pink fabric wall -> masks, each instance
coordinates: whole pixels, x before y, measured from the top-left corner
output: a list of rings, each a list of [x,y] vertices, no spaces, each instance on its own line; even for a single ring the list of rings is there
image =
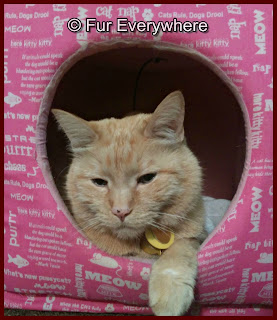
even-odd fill
[[[164,33],[154,41],[166,41],[196,49],[219,65],[237,86],[247,106],[251,133],[249,144],[251,148],[251,158],[238,192],[223,221],[203,245],[199,255],[199,271],[196,301],[209,306],[202,309],[201,315],[270,315],[272,310],[263,308],[272,306],[273,296],[273,212],[272,205],[273,189],[272,118],[273,104],[272,5],[263,4],[241,5],[151,5],[68,5],[64,4],[30,5],[5,5],[4,80],[4,117],[5,121],[4,136],[4,164],[5,202],[4,219],[5,307],[10,308],[99,312],[118,312],[151,314],[151,309],[147,307],[147,287],[151,263],[116,257],[110,257],[93,246],[79,233],[51,195],[36,158],[35,131],[41,100],[45,89],[58,67],[74,52],[89,41],[98,41],[111,39],[133,37],[153,40],[153,36],[145,33],[127,34],[114,33],[106,34],[82,32],[75,34],[68,31],[66,25],[68,18],[78,17],[82,20],[88,17],[115,22],[117,17],[126,17],[131,21],[171,21],[175,16],[180,20],[206,20],[209,25],[209,33]],[[103,256],[97,260],[92,260],[98,252]],[[239,308],[233,308],[232,304],[241,304]],[[260,305],[253,308],[245,307],[253,304]],[[223,306],[212,308],[211,304]]]

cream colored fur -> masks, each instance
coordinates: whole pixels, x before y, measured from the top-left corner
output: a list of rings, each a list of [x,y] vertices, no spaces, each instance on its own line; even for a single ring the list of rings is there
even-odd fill
[[[185,111],[183,94],[179,91],[174,91],[162,101],[153,114],[138,114],[119,119],[114,118],[88,122],[64,111],[52,110],[61,127],[69,138],[73,155],[73,160],[67,177],[66,188],[72,214],[82,230],[95,245],[113,255],[135,255],[143,257],[150,257],[140,249],[140,240],[146,228],[152,226],[165,230],[174,231],[176,240],[153,265],[149,283],[149,295],[150,305],[156,315],[181,315],[189,309],[194,296],[193,291],[197,270],[197,253],[199,242],[204,236],[203,227],[204,223],[203,206],[201,195],[202,182],[200,165],[185,143],[183,124]],[[111,211],[114,206],[130,208],[131,212],[123,222]],[[149,173],[157,173],[156,177],[147,184],[138,184],[138,178]],[[91,179],[103,179],[108,182],[107,186],[96,186]]]

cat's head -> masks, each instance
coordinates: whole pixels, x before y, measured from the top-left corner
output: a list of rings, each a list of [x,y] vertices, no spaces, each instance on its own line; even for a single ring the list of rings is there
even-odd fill
[[[177,226],[181,219],[176,216],[184,216],[193,206],[201,191],[201,171],[196,159],[185,143],[183,123],[185,110],[183,94],[179,91],[175,91],[167,96],[158,106],[153,114],[141,114],[129,116],[122,119],[111,118],[98,121],[86,121],[62,110],[52,110],[57,120],[69,139],[71,149],[73,153],[73,160],[67,176],[66,187],[74,217],[84,230],[104,231],[108,230],[120,238],[134,238],[143,233],[147,227],[155,225]]]

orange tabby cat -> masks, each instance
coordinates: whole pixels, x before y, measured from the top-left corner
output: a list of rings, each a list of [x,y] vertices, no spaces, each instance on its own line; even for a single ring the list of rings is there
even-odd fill
[[[114,118],[88,122],[64,111],[52,110],[57,120],[69,139],[73,156],[73,160],[67,176],[66,189],[72,213],[76,221],[90,240],[100,248],[113,255],[135,255],[143,257],[150,257],[140,248],[140,243],[146,229],[152,226],[165,231],[171,230],[175,235],[175,242],[153,263],[149,284],[149,299],[153,312],[157,315],[181,315],[189,309],[194,296],[194,288],[197,271],[197,253],[199,242],[204,237],[204,212],[201,194],[201,170],[197,160],[186,145],[183,126],[184,116],[184,99],[181,91],[175,91],[167,96],[159,105],[153,114],[138,114],[119,119]]]

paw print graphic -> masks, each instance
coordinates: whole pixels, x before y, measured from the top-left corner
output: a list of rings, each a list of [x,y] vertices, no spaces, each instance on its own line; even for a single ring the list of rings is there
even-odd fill
[[[144,19],[144,21],[151,21],[154,15],[155,14],[153,14],[151,9],[145,9],[142,15],[142,16]]]
[[[106,312],[114,312],[115,308],[114,310],[113,304],[107,304],[106,308],[105,309]]]
[[[143,280],[149,280],[150,272],[150,268],[144,267],[143,268],[140,274]]]

